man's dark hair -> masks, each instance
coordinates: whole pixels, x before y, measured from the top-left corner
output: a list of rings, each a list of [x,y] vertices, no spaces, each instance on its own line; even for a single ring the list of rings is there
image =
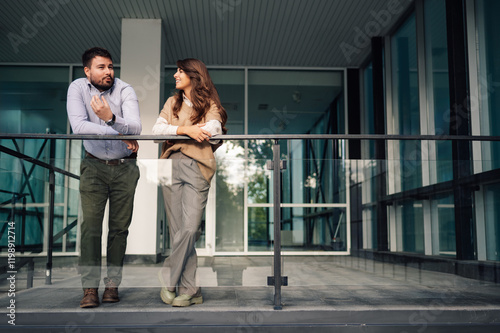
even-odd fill
[[[82,56],[82,63],[84,67],[88,67],[90,68],[92,60],[94,57],[99,56],[110,59],[112,62],[112,57],[109,51],[103,48],[98,47],[94,47],[85,51]]]

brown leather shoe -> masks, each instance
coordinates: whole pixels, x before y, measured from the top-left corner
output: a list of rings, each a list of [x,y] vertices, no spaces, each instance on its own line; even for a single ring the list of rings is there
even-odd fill
[[[99,306],[98,289],[96,288],[88,288],[84,290],[84,296],[82,299],[80,303],[80,307],[83,308],[92,308],[97,307]]]
[[[112,303],[119,302],[120,300],[118,294],[118,288],[117,286],[112,279],[106,278],[105,277],[105,282],[106,286],[105,290],[103,294],[102,301],[104,303]]]

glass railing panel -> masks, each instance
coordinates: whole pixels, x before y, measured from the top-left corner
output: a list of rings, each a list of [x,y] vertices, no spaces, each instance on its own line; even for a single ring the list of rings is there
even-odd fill
[[[15,243],[18,253],[25,253],[30,252],[38,253],[43,251],[44,247],[44,236],[43,232],[46,224],[46,218],[48,211],[48,203],[45,199],[45,192],[46,180],[37,178],[38,172],[33,172],[30,177],[28,183],[21,170],[16,168],[18,170],[2,170],[0,173],[1,182],[2,186],[0,194],[1,201],[0,212],[2,225],[0,230],[1,240],[0,244],[1,252],[4,253],[8,250],[8,230],[14,232]],[[13,230],[7,227],[9,223],[9,226],[16,225]]]
[[[273,249],[274,233],[273,208],[267,207],[248,207],[248,251],[270,251]]]
[[[216,154],[217,168],[214,181],[212,181],[212,186],[216,186],[210,190],[215,196],[215,251],[222,252],[240,252],[244,251],[244,228],[245,186],[247,178],[245,155],[245,145],[244,141],[225,141],[223,145],[217,149]]]
[[[297,252],[347,251],[349,240],[347,226],[347,216],[345,207],[300,207],[298,204],[297,207],[287,207],[282,209],[282,219],[281,242],[283,251]]]
[[[346,203],[346,177],[348,170],[347,161],[338,159],[288,159],[286,168],[282,173],[282,203],[306,203],[315,204],[342,203]]]
[[[13,222],[15,226],[16,245],[20,254],[34,254],[46,252],[48,248],[47,240],[50,206],[49,173],[47,169],[33,164],[28,161],[22,161],[6,154],[1,154],[0,163],[4,166],[0,171],[1,186],[0,191],[0,215],[3,226],[0,226],[0,232],[8,222]],[[66,233],[61,235],[54,240],[53,252],[73,253],[77,252],[77,223],[79,212],[79,203],[78,182],[70,181],[63,174],[55,173],[54,198],[54,212],[53,231],[56,236],[69,226]],[[4,229],[1,235],[0,247],[3,253],[8,247],[7,234]],[[66,159],[46,159],[51,165],[64,166],[70,161]]]
[[[447,181],[426,181],[422,172],[422,186],[403,188],[401,178],[411,174],[416,160],[387,159],[382,161],[373,159],[352,160],[298,156],[298,139],[291,145],[280,145],[283,159],[288,163],[281,173],[281,247],[283,272],[291,287],[310,286],[342,289],[347,287],[367,291],[366,285],[387,290],[395,283],[410,288],[417,286],[432,286],[453,276],[455,283],[477,287],[475,280],[455,276],[446,260],[454,260],[457,256],[455,193],[452,185],[435,193],[428,191],[428,186],[445,186]],[[250,153],[250,143],[243,140],[226,140],[216,153],[217,169],[213,178],[196,248],[199,254],[199,271],[202,287],[243,286],[267,286],[267,277],[273,275],[273,252],[275,243],[272,170],[267,169],[267,162],[272,159],[272,144],[254,140],[253,149],[260,149],[259,158]],[[25,234],[25,253],[47,251],[48,191],[48,172],[36,165],[28,178],[31,167],[30,161],[21,162],[2,153],[0,157],[0,175],[6,191],[0,192],[1,220],[8,220],[12,195],[9,191],[23,187],[28,199],[24,209],[22,200],[16,202],[16,235]],[[138,160],[142,180],[153,185],[153,191],[158,190],[157,221],[134,221],[132,227],[139,228],[140,223],[148,224],[153,231],[139,237],[162,244],[159,262],[146,265],[128,262],[125,283],[139,285],[138,280],[146,271],[149,278],[154,275],[170,248],[167,220],[163,216],[161,185],[168,181],[168,161],[150,158]],[[467,183],[467,187],[474,190],[474,227],[476,231],[477,256],[485,259],[471,261],[498,260],[497,205],[498,180],[490,178],[487,183]],[[79,181],[56,173],[54,224],[53,234],[57,235],[75,220],[81,219],[79,204]],[[78,225],[54,241],[53,249],[55,256],[73,256],[76,262],[79,249]],[[55,144],[56,149],[70,150],[70,158],[43,159],[48,163],[79,174],[81,150],[71,153],[81,142]],[[434,159],[419,160],[417,173],[431,165],[440,166]],[[379,251],[384,238],[380,237],[381,227],[386,227],[387,250]],[[142,246],[137,242],[138,228],[128,236],[136,249]],[[433,265],[417,262],[429,256],[435,261]],[[1,241],[3,256],[7,242],[3,235]],[[152,277],[147,283],[156,288],[158,283]],[[38,146],[31,142],[23,142],[21,147]],[[315,175],[309,172],[314,167],[322,172]],[[139,198],[138,212],[140,203],[151,199]],[[30,201],[31,191],[36,200]]]

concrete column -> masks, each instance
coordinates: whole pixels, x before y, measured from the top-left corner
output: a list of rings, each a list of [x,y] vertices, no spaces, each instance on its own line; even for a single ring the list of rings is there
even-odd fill
[[[142,125],[142,135],[151,135],[153,126],[164,103],[162,74],[164,66],[164,59],[162,51],[165,44],[161,19],[122,19],[122,32],[120,69],[121,79],[132,85],[138,95]],[[136,191],[133,218],[128,238],[127,255],[138,255],[150,258],[156,258],[160,251],[160,243],[157,213],[158,193],[157,173],[158,165],[158,144],[151,141],[141,140],[138,155],[138,159],[141,175]]]

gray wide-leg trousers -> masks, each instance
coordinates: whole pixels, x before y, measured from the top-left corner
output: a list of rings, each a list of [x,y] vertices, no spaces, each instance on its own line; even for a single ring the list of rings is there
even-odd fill
[[[165,261],[161,273],[168,289],[173,292],[178,286],[178,295],[187,294],[193,296],[198,296],[202,293],[196,285],[197,253],[196,255],[195,244],[200,235],[200,226],[207,200],[210,184],[202,175],[196,161],[177,152],[172,159],[172,179],[171,184],[162,186],[171,240],[171,254]]]

